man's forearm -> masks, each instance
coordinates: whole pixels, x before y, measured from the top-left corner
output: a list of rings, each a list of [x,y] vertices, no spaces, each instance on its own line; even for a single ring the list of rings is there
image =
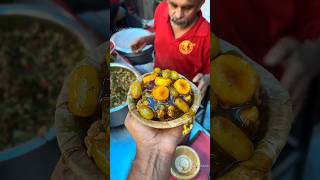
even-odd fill
[[[144,37],[147,44],[153,44],[155,39],[155,33],[152,33],[154,34]]]
[[[137,149],[136,157],[133,163],[132,168],[130,174],[128,178],[130,180],[142,179],[149,180],[158,180],[169,179],[171,162],[174,154],[173,155],[174,151],[172,154],[162,153],[157,149],[141,151]]]

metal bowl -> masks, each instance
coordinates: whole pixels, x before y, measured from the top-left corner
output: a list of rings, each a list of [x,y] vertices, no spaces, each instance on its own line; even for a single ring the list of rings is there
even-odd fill
[[[115,50],[121,55],[128,58],[130,60],[131,64],[136,65],[145,64],[152,61],[152,59],[153,45],[146,45],[142,50],[140,53],[136,53],[132,52],[131,47],[130,47],[137,39],[151,35],[153,34],[147,30],[140,28],[126,28],[128,29],[123,29],[113,34],[110,40],[115,46]]]
[[[117,50],[118,53],[123,56],[128,58],[130,62],[134,65],[139,65],[148,63],[153,61],[153,56],[152,58],[153,50],[154,50],[153,46],[152,46],[147,49],[142,51],[139,53],[127,53]]]
[[[90,51],[96,46],[97,42],[94,37],[85,31],[76,20],[64,12],[57,8],[39,5],[23,4],[7,4],[0,6],[0,26],[7,29],[24,28],[30,24],[30,22],[38,22],[44,25],[48,28],[54,29],[78,40],[86,51]],[[37,168],[27,168],[29,174],[37,174],[41,171],[47,171],[49,167],[53,167],[56,163],[51,163],[59,158],[55,155],[60,151],[56,147],[56,129],[52,128],[42,137],[34,137],[24,143],[0,152],[0,163],[5,166],[8,165],[20,169],[25,168],[29,165],[31,160],[36,164],[44,163],[44,159],[47,159],[50,155],[49,161],[46,161],[48,166],[39,169]],[[23,173],[18,174],[14,172],[9,172],[4,174],[4,179],[13,179],[13,177],[20,179],[26,178]],[[47,152],[48,147],[53,152]],[[3,168],[0,172],[6,172]],[[45,154],[39,153],[40,152],[46,152]]]
[[[124,121],[128,112],[128,104],[126,101],[121,105],[110,109],[110,127],[115,127],[120,126],[124,124]],[[131,66],[126,64],[120,63],[110,63],[110,69],[113,67],[118,67],[126,69],[133,73],[136,77],[138,79],[140,79],[141,74],[137,71]]]

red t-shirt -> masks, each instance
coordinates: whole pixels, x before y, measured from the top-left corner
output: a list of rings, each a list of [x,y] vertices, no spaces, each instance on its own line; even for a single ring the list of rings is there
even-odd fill
[[[214,0],[211,4],[211,21],[212,29],[217,35],[219,37],[237,46],[255,61],[263,65],[263,58],[279,39],[286,36],[291,36],[295,37],[299,40],[311,39],[318,38],[320,34],[320,0],[253,0],[255,1],[241,0],[234,1],[228,0],[223,1],[219,0]],[[273,68],[265,67],[270,71],[276,75],[279,79],[281,75],[282,68],[278,67]]]
[[[158,67],[162,69],[171,69],[176,71],[191,80],[199,73],[207,74],[210,73],[210,25],[202,16],[200,11],[199,15],[200,17],[190,30],[177,39],[175,39],[171,26],[170,21],[168,14],[168,6],[166,2],[164,2],[159,4],[155,12],[154,18],[155,24],[155,39],[154,43],[155,53],[155,67]]]

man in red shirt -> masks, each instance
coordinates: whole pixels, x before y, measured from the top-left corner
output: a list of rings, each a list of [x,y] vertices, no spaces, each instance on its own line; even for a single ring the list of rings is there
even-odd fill
[[[141,38],[132,45],[133,52],[139,52],[145,45],[154,43],[155,53],[155,67],[158,67],[162,69],[172,69],[185,76],[190,80],[198,83],[198,86],[203,94],[209,84],[210,62],[210,25],[202,16],[200,9],[205,0],[168,0],[159,4],[155,12],[154,18],[155,26],[155,34]]]
[[[154,43],[155,51],[155,67],[159,67],[162,69],[173,69],[187,77],[189,79],[199,83],[198,86],[202,93],[205,91],[209,83],[210,71],[210,27],[208,22],[201,16],[200,8],[205,0],[169,0],[159,4],[155,13],[155,34],[150,36],[144,37],[140,39],[132,45],[133,51],[138,52],[147,44]],[[163,130],[159,130],[145,126],[135,121],[129,113],[125,121],[125,125],[127,129],[136,142],[136,155],[130,172],[128,178],[129,180],[142,179],[169,179],[170,173],[170,165],[173,159],[176,148],[182,139],[182,126]]]

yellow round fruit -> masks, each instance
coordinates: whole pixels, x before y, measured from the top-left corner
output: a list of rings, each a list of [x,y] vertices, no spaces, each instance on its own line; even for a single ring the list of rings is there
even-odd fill
[[[130,91],[132,98],[137,99],[139,99],[141,95],[142,91],[142,89],[141,84],[137,81],[133,82],[130,86]]]
[[[189,93],[191,89],[191,86],[190,85],[186,80],[182,79],[178,79],[176,82],[175,80],[174,87],[178,93],[184,95]]]
[[[99,95],[101,87],[100,86],[99,76],[97,71],[94,67],[87,65],[83,65],[76,68],[72,73],[69,79],[68,90],[68,105],[69,109],[74,115],[82,117],[88,117],[94,114],[98,107]]]
[[[154,70],[154,73],[160,74],[161,73],[161,69],[158,67],[157,66]]]
[[[143,78],[143,83],[146,84],[152,81],[154,81],[157,76],[157,74],[155,73],[148,75]]]
[[[211,83],[214,92],[216,96],[223,105],[230,107],[238,106],[243,104],[251,100],[259,86],[260,80],[259,82],[259,77],[257,73],[251,66],[251,65],[241,58],[236,56],[227,54],[228,55],[223,55],[219,56],[216,60],[211,63]]]
[[[147,106],[144,105],[140,107],[139,106],[138,111],[142,117],[148,120],[149,120],[153,119],[154,115],[153,111]]]
[[[158,101],[164,101],[168,99],[169,95],[169,89],[167,87],[163,86],[158,86],[154,88],[153,87],[152,94],[153,98]]]
[[[156,77],[155,80],[155,84],[158,86],[169,86],[171,83],[171,79],[167,78],[160,77]]]
[[[185,113],[189,111],[190,108],[189,108],[188,104],[181,99],[182,98],[178,98],[176,99],[175,99],[174,103],[179,109]]]
[[[171,78],[172,80],[176,80],[179,79],[179,73],[178,73],[175,71],[171,71]]]
[[[240,128],[239,128],[228,119],[224,117],[220,116],[216,117],[214,117],[213,116],[211,125],[212,129],[212,133],[211,137],[213,137],[214,141],[229,155],[235,159],[239,161],[244,161],[249,159],[253,154],[254,148],[253,144],[248,137],[244,134]]]
[[[162,73],[162,77],[166,78],[170,78],[171,76],[171,70],[167,69],[165,70],[163,70]]]

